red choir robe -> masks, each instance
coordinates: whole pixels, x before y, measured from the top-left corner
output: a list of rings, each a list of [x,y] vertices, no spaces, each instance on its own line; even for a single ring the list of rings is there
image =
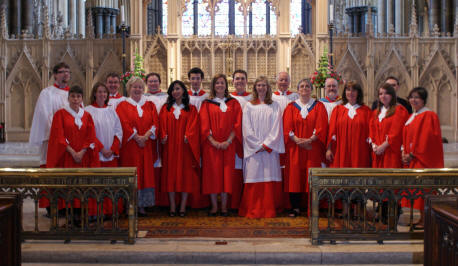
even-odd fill
[[[323,103],[315,100],[311,99],[307,114],[305,120],[301,114],[302,107],[295,101],[289,104],[286,108],[283,115],[283,129],[285,145],[286,162],[283,180],[284,191],[297,193],[309,191],[308,184],[308,169],[311,167],[320,167],[325,161],[325,145],[328,132],[327,113]],[[298,138],[309,138],[314,134],[318,139],[312,143],[312,149],[308,150],[301,148],[290,138],[290,134],[294,134]],[[302,108],[306,108],[305,104]]]
[[[156,139],[158,125],[158,116],[156,108],[153,102],[147,101],[145,97],[142,97],[137,106],[136,106],[134,101],[130,98],[119,103],[116,110],[120,119],[123,132],[123,136],[120,153],[120,165],[123,166],[137,167],[137,187],[139,191],[146,188],[155,188],[155,181],[153,165],[157,158]],[[133,138],[136,131],[138,135],[145,135],[148,130],[154,133],[151,136],[146,142],[144,147],[140,147]],[[140,112],[142,113],[140,117]]]
[[[336,149],[331,167],[336,168],[343,168],[347,167],[356,168],[360,167],[362,168],[371,166],[371,148],[368,142],[369,138],[369,126],[370,118],[372,113],[369,107],[363,105],[356,109],[356,113],[352,120],[348,115],[349,109],[344,105],[339,105],[334,108],[329,123],[329,133],[326,147],[329,147],[330,144],[335,141]]]
[[[406,109],[402,105],[398,104],[393,115],[383,118],[380,122],[378,109],[373,111],[370,123],[370,138],[372,143],[378,146],[382,145],[387,140],[389,144],[382,155],[377,155],[372,151],[372,168],[402,168],[402,162],[401,156],[402,134],[404,125],[409,115]]]
[[[235,142],[236,152],[235,174],[233,179],[232,188],[232,194],[228,195],[228,208],[235,209],[239,208],[243,191],[243,158],[243,143],[236,139],[232,140]],[[245,91],[242,95],[238,95],[237,92],[232,92],[231,95],[234,98],[239,101],[242,111],[247,102],[251,101],[253,95]]]
[[[412,153],[414,157],[406,168],[444,168],[444,157],[440,123],[437,114],[425,107],[417,112],[412,114],[407,121],[404,127],[403,136],[403,145],[404,153],[407,154]],[[421,199],[415,200],[414,208],[419,209],[424,209],[424,200],[420,198]],[[403,207],[409,207],[410,203],[403,197],[402,204]]]
[[[199,127],[198,115],[196,107],[189,104],[190,111],[178,108],[175,103],[168,111],[165,103],[161,109],[159,116],[160,126],[160,137],[159,141],[167,137],[166,143],[162,145],[162,160],[160,190],[163,192],[177,192],[200,193],[200,150]],[[185,136],[187,140],[185,144]]]
[[[59,110],[54,114],[51,127],[46,164],[46,168],[74,168],[99,167],[100,163],[98,153],[103,146],[97,139],[94,123],[90,114],[81,108],[79,114],[83,113],[80,118],[81,122],[81,127],[76,126],[75,117],[71,114],[72,110],[68,107]],[[71,155],[65,148],[69,145],[77,152],[86,149],[81,163],[76,163]],[[89,199],[89,215],[97,215],[97,205],[95,199]],[[50,202],[46,199],[42,199],[40,203],[40,207],[48,207]],[[74,199],[73,204],[73,208],[81,208],[80,199]],[[58,206],[60,210],[66,206],[63,200],[59,200]]]
[[[221,109],[221,104],[216,98],[212,100],[207,99],[202,104],[199,115],[200,119],[202,154],[202,194],[208,194],[219,193],[223,192],[231,194],[233,180],[235,176],[235,162],[236,146],[234,141],[228,146],[226,150],[217,149],[210,144],[207,136],[212,135],[215,140],[219,142],[223,142],[227,140],[232,131],[235,133],[235,139],[242,144],[242,131],[241,127],[242,119],[242,113],[240,105],[236,99],[232,97],[224,100],[227,109],[224,113]]]

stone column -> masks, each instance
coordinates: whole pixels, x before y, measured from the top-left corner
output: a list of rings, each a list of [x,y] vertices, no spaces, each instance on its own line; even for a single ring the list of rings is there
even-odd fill
[[[96,17],[96,38],[98,38],[102,39],[103,35],[103,8],[93,8],[93,13]]]
[[[104,8],[103,12],[104,20],[104,34],[110,34],[111,32],[111,13],[112,13],[110,9],[108,8]]]
[[[387,0],[387,4],[386,19],[387,23],[386,24],[386,30],[387,32],[390,26],[390,25],[394,25],[393,18],[393,1],[395,0]]]
[[[402,17],[403,15],[402,4],[401,0],[395,0],[395,19],[394,23],[395,29],[396,34],[401,34],[403,33],[402,24]],[[406,15],[408,15],[407,13]]]
[[[441,3],[441,16],[440,14],[441,20],[441,27],[440,25],[441,32],[452,32],[450,25],[451,23],[451,19],[452,15],[450,11],[451,11],[451,4],[449,0],[442,0]]]
[[[378,0],[377,10],[378,14],[378,20],[377,24],[378,30],[379,33],[383,33],[386,32],[385,21],[386,23],[386,18],[385,13],[386,15],[386,9],[385,0]]]
[[[431,31],[436,23],[439,27],[440,25],[440,21],[439,17],[440,15],[440,11],[439,0],[430,0],[429,3],[429,21],[430,19],[429,27]]]
[[[76,0],[69,0],[69,6],[68,4],[70,16],[69,21],[70,22],[69,25],[70,31],[72,34],[76,34],[77,32],[77,21],[76,23],[77,15],[77,11]]]
[[[235,4],[234,0],[229,0],[229,15],[228,13],[229,19],[229,34],[231,35],[235,35]]]
[[[60,15],[61,13],[63,20],[63,24],[61,25],[65,28],[64,29],[68,27],[68,1],[70,0],[59,0],[59,7]]]
[[[84,0],[77,0],[78,10],[78,34],[84,37],[85,35],[85,27],[86,23],[85,22],[86,18],[85,13],[85,5]]]
[[[20,36],[21,32],[21,0],[14,0],[10,2],[11,25],[10,23],[10,34],[14,34],[17,38]]]
[[[118,13],[117,9],[113,9],[111,13],[110,14],[111,22],[111,26],[110,24],[111,29],[110,33],[113,34],[117,33],[116,32],[116,18]]]
[[[33,0],[22,0],[21,6],[22,8],[21,16],[22,20],[21,30],[25,30],[27,33],[31,34],[33,29]]]

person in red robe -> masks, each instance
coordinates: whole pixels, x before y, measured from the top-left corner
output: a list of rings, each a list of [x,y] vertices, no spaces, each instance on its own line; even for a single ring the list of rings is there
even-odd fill
[[[370,123],[370,140],[372,147],[372,168],[402,168],[401,152],[400,148],[402,143],[402,133],[405,121],[406,121],[409,115],[405,107],[397,102],[396,91],[394,87],[389,83],[385,83],[379,90],[379,96],[377,102],[377,108],[373,111]],[[388,219],[388,200],[385,198],[381,204],[382,210],[381,214],[383,224],[386,224]],[[401,211],[400,205],[399,204],[397,214],[400,215]]]
[[[426,107],[428,94],[426,89],[421,87],[416,87],[410,91],[408,98],[414,112],[409,118],[405,124],[403,134],[402,157],[403,164],[407,168],[444,168],[444,157],[440,123],[437,114]],[[424,219],[424,202],[421,197],[414,202],[414,208],[419,209],[421,216],[419,221],[414,225],[414,229],[423,229]],[[410,205],[404,197],[403,202],[403,206],[410,207]]]
[[[103,146],[97,139],[93,120],[90,114],[80,107],[83,101],[83,90],[78,86],[74,86],[69,89],[68,98],[69,104],[55,113],[52,120],[46,163],[46,168],[74,168],[99,167],[100,163],[98,153]],[[89,199],[88,213],[92,216],[97,214],[97,205],[95,199]],[[74,209],[82,207],[78,199],[74,199],[73,204]],[[58,206],[60,210],[65,207],[64,201],[60,199]]]
[[[343,95],[343,104],[335,107],[330,117],[327,145],[326,159],[331,163],[330,167],[334,168],[353,167],[360,167],[362,168],[371,166],[371,147],[369,144],[369,124],[372,110],[363,103],[363,94],[361,86],[355,82],[350,81],[345,85]],[[335,142],[336,146],[335,154],[331,148],[332,142]]]
[[[289,216],[294,218],[300,214],[301,195],[309,191],[308,186],[308,169],[311,167],[321,167],[325,161],[325,148],[327,135],[328,125],[327,113],[323,103],[311,98],[312,88],[312,82],[308,79],[303,79],[298,84],[298,89],[299,99],[288,104],[283,114],[283,130],[285,145],[285,169],[283,179],[283,188],[285,192],[289,193],[291,208]]]
[[[379,96],[378,107],[373,111],[370,123],[370,138],[372,146],[372,168],[401,168],[402,166],[401,154],[402,134],[405,122],[409,116],[407,110],[401,105],[397,103],[396,92],[394,88],[390,84],[386,83],[379,90]]]
[[[210,216],[216,216],[218,211],[217,194],[221,192],[221,216],[228,216],[227,205],[227,195],[232,193],[232,185],[235,174],[235,153],[236,155],[235,143],[232,143],[235,137],[242,144],[242,132],[241,128],[242,118],[242,112],[239,102],[229,94],[226,76],[222,74],[218,74],[212,80],[209,98],[203,102],[199,113],[200,121],[202,153],[202,190],[203,194],[210,194],[211,203]]]
[[[169,85],[167,102],[162,107],[159,115],[160,127],[160,137],[162,148],[161,188],[161,192],[168,192],[170,207],[169,215],[172,217],[176,216],[176,192],[181,192],[181,201],[178,215],[183,218],[186,214],[186,206],[189,193],[200,193],[200,146],[198,113],[196,107],[189,103],[190,99],[185,85],[182,81],[176,80]]]
[[[236,139],[234,139],[236,148],[235,169],[235,174],[233,179],[232,188],[232,194],[228,195],[228,208],[233,209],[237,209],[239,208],[242,195],[243,191],[243,144]],[[252,95],[246,91],[247,87],[247,80],[248,82],[247,72],[241,69],[238,69],[233,72],[232,78],[235,91],[231,93],[231,96],[237,100],[238,100],[241,106],[242,112],[245,105],[252,99]]]
[[[91,114],[94,122],[96,133],[96,137],[103,146],[99,153],[99,159],[102,167],[118,167],[118,163],[120,144],[122,137],[122,127],[118,116],[112,107],[108,106],[109,98],[109,91],[105,84],[101,82],[97,82],[93,87],[90,98],[91,104],[84,109]],[[103,213],[106,215],[113,215],[113,209],[112,200],[106,197],[103,204]],[[118,213],[122,213],[122,203],[120,199],[118,203]]]
[[[155,179],[153,165],[157,158],[156,139],[158,125],[158,116],[156,108],[153,102],[147,100],[146,96],[143,95],[145,86],[144,81],[140,78],[135,76],[130,79],[126,85],[129,96],[126,100],[119,103],[115,109],[120,119],[123,131],[123,136],[120,153],[120,166],[133,166],[137,168],[138,206],[138,210],[139,216],[146,216],[145,207],[154,206],[155,202],[155,197],[154,193],[155,185]]]

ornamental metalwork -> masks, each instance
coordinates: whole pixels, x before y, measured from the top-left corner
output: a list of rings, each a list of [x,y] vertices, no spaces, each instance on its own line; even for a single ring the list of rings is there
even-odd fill
[[[323,168],[311,168],[309,174],[309,184],[311,203],[311,216],[310,223],[312,244],[316,245],[326,241],[334,243],[338,240],[375,240],[381,244],[384,240],[403,239],[423,239],[423,231],[414,231],[413,210],[414,201],[432,194],[439,195],[458,194],[458,169],[381,169],[359,168],[341,168],[337,169]],[[407,232],[398,231],[398,220],[401,209],[398,207],[403,199],[410,204],[409,221],[409,228]],[[387,213],[382,215],[383,208]],[[320,205],[322,210],[320,215]]]
[[[23,230],[21,236],[23,240],[36,239],[52,239],[70,241],[76,239],[101,240],[108,240],[112,241],[121,240],[134,245],[137,232],[136,208],[137,204],[137,177],[135,168],[79,168],[21,169],[1,168],[0,173],[0,192],[18,192],[21,196],[21,200],[32,199],[34,203],[34,229],[29,231]],[[49,214],[51,221],[49,231],[40,230],[38,223],[39,216],[38,203],[43,197],[50,201]],[[96,200],[98,214],[94,217],[88,217],[88,203],[90,199]],[[107,199],[111,201],[113,206],[111,218],[104,216],[103,204]],[[79,200],[82,207],[78,210],[72,207],[74,200]],[[127,226],[121,226],[121,217],[127,217]],[[119,213],[118,204],[122,203],[125,214]],[[65,203],[63,209],[58,210],[58,201]],[[81,222],[75,222],[78,215]]]

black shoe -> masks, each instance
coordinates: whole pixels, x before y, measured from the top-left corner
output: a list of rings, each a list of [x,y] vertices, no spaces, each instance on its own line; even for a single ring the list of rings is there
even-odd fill
[[[209,212],[208,215],[210,217],[216,217],[217,216],[217,212]]]
[[[176,216],[176,212],[174,211],[169,211],[169,216],[171,217],[175,217]]]
[[[138,212],[137,216],[140,217],[147,217],[147,213],[142,212]]]
[[[221,216],[224,217],[228,217],[229,215],[228,211],[224,212],[221,212]]]
[[[186,216],[186,212],[181,212],[180,210],[179,215],[179,217],[185,217]]]

